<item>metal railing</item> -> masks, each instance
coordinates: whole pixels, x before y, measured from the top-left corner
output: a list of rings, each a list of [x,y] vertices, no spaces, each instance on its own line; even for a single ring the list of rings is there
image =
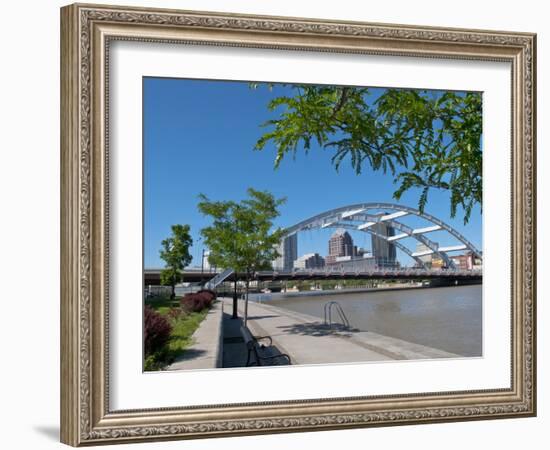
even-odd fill
[[[225,269],[223,272],[219,273],[215,276],[209,281],[205,284],[205,288],[208,289],[214,289],[234,273],[234,269]]]
[[[341,321],[344,328],[348,329],[350,328],[350,324],[340,304],[336,301],[328,301],[324,306],[324,324],[330,328],[332,328],[333,324],[332,317],[332,311],[333,306],[339,316]]]
[[[279,275],[298,275],[302,274],[307,275],[329,275],[333,274],[338,275],[344,275],[348,274],[376,276],[384,277],[393,275],[398,276],[416,276],[420,277],[425,276],[433,276],[450,277],[461,276],[465,277],[472,276],[478,276],[482,275],[482,269],[476,269],[438,268],[433,269],[413,268],[408,267],[396,268],[376,267],[358,270],[337,267],[326,266],[322,268],[308,269],[293,269],[289,271],[282,270],[264,271],[257,272],[260,275],[270,274]]]

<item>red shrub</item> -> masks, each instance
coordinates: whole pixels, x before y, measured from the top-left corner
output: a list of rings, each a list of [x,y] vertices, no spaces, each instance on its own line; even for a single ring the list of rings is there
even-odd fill
[[[145,355],[150,355],[163,347],[170,337],[172,327],[166,318],[161,315],[148,306],[146,306],[144,310],[144,347]]]
[[[170,319],[177,319],[185,312],[179,307],[173,307],[171,308],[170,308],[167,314]]]
[[[187,294],[181,301],[181,308],[189,312],[197,312],[203,309],[203,303],[200,297],[195,294]]]
[[[195,293],[185,295],[182,299],[180,303],[182,308],[188,311],[193,312],[198,312],[206,308],[210,307],[216,295],[213,291],[206,290],[202,290]]]
[[[207,293],[212,297],[210,298],[215,299],[217,296],[216,292],[212,290],[208,289],[204,289],[197,292],[198,293]]]
[[[195,311],[196,304],[194,294],[186,294],[180,301],[181,308],[186,311],[191,312]]]

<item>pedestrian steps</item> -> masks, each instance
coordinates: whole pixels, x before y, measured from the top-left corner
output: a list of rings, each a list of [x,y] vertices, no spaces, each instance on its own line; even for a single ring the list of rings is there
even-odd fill
[[[229,277],[234,274],[234,270],[230,268],[229,268],[218,274],[205,284],[205,288],[208,289],[214,289],[222,283]]]

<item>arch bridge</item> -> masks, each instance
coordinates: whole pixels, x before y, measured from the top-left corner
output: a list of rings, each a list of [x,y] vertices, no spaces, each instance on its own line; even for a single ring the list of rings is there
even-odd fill
[[[455,264],[447,253],[468,250],[477,258],[482,260],[482,252],[475,247],[469,240],[454,228],[434,216],[411,207],[390,203],[359,203],[332,209],[316,215],[287,228],[281,246],[282,259],[286,267],[280,267],[288,271],[288,258],[285,260],[285,253],[290,245],[291,240],[296,239],[299,232],[309,230],[329,228],[352,230],[365,232],[393,245],[412,258],[420,268],[428,269],[422,257],[430,255],[434,255],[441,259],[449,269],[456,269]],[[444,231],[458,241],[457,245],[447,246],[442,246],[429,238],[429,234],[437,231]],[[422,219],[429,225],[416,228],[407,225],[400,220],[407,216],[414,216]],[[411,249],[401,241],[408,238],[413,238],[415,242],[423,244],[423,250]],[[380,232],[380,227],[382,223],[394,229],[394,234],[388,235]]]

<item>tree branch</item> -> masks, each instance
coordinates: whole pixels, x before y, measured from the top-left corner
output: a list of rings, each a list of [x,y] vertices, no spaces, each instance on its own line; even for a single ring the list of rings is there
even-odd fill
[[[337,104],[335,106],[329,119],[329,121],[333,120],[339,111],[342,109],[346,102],[348,98],[349,88],[347,87],[343,87],[341,93],[340,97]]]

